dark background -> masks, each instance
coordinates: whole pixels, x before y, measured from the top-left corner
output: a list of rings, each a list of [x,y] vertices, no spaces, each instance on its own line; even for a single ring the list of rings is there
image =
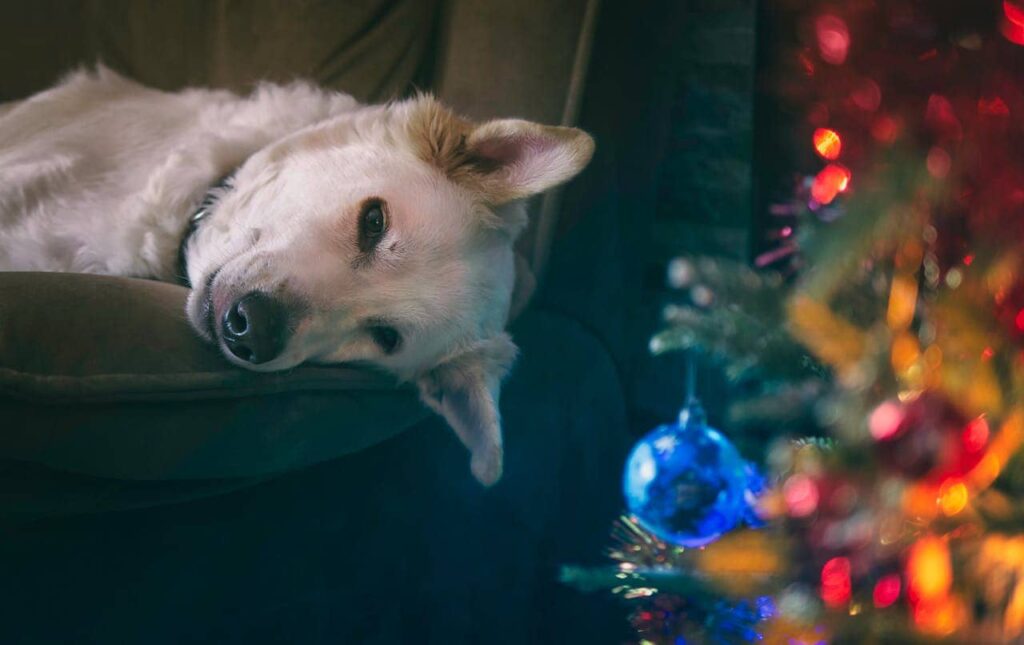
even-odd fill
[[[755,207],[768,199],[755,194],[754,148],[755,98],[762,111],[775,110],[767,92],[756,97],[758,4],[752,0],[691,0],[687,2],[649,2],[643,3],[611,2],[603,5],[580,122],[600,142],[594,161],[582,177],[568,187],[560,237],[556,241],[549,272],[538,299],[546,307],[567,310],[589,323],[608,344],[629,390],[631,429],[636,436],[675,417],[683,400],[684,358],[678,354],[652,357],[647,349],[650,336],[660,328],[660,314],[665,304],[683,298],[666,287],[667,262],[679,255],[717,255],[745,261],[760,249],[760,234],[754,229]],[[729,388],[716,368],[702,359],[698,390],[714,423],[719,423]],[[771,169],[786,165],[777,158],[764,160]]]

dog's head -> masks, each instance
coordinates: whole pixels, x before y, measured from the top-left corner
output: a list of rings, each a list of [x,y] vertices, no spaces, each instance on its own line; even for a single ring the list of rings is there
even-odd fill
[[[188,275],[194,287],[188,302],[188,318],[201,335],[218,344],[230,361],[247,368],[264,371],[285,369],[306,361],[371,363],[418,385],[423,400],[447,420],[472,453],[472,471],[484,484],[501,477],[502,451],[497,399],[500,382],[517,351],[504,330],[515,277],[513,242],[527,222],[521,200],[572,178],[587,164],[594,148],[591,138],[579,130],[508,119],[476,124],[460,118],[428,96],[386,106],[370,107],[318,124],[275,143],[250,158],[238,169],[210,219],[202,224],[187,248]]]

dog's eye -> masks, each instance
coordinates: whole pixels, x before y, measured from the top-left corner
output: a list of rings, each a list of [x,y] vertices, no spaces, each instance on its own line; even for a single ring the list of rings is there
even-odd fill
[[[384,354],[391,355],[400,347],[402,338],[398,331],[389,326],[374,326],[369,329],[371,337]]]
[[[359,247],[361,252],[366,252],[372,249],[387,232],[388,224],[387,217],[381,202],[374,200],[366,203],[363,207],[359,222]]]

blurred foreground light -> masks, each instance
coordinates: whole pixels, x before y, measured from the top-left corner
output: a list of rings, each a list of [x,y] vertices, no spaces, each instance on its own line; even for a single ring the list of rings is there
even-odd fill
[[[885,401],[878,406],[869,416],[869,430],[872,436],[877,440],[881,440],[889,437],[895,434],[899,429],[904,417],[904,407],[895,401]]]
[[[813,144],[816,151],[823,158],[829,160],[833,160],[839,157],[842,147],[842,143],[839,134],[833,130],[826,128],[817,128],[813,134]]]
[[[797,473],[787,479],[783,487],[783,495],[789,514],[794,517],[805,517],[813,513],[817,508],[820,496],[817,485],[810,477]]]
[[[963,482],[956,480],[951,480],[944,483],[941,488],[939,494],[939,505],[945,515],[951,517],[961,512],[967,505],[969,494],[967,487]]]
[[[952,571],[948,546],[942,539],[934,536],[927,536],[921,538],[911,546],[906,566],[909,595],[914,602],[933,602],[948,594],[952,583]]]
[[[839,164],[831,163],[819,172],[813,181],[811,188],[811,197],[821,205],[826,205],[832,202],[839,193],[843,192],[848,188],[851,177],[850,170]]]
[[[1004,14],[1008,22],[1009,22],[1020,27],[1024,27],[1024,3],[1022,3],[1018,0],[1004,0],[1003,5]]]
[[[821,570],[821,597],[826,604],[832,607],[837,607],[845,604],[851,599],[851,567],[849,559],[842,557],[836,557],[827,561]]]
[[[1000,117],[1009,116],[1010,112],[1009,108],[1002,98],[997,96],[991,99],[980,98],[978,102],[978,110],[979,114],[986,116]]]
[[[915,624],[918,630],[931,636],[940,637],[949,636],[964,624],[967,612],[964,602],[959,597],[948,595],[934,601],[918,603],[913,607],[913,616]]]
[[[821,57],[825,61],[834,65],[839,65],[846,61],[850,43],[850,35],[845,21],[835,15],[822,15],[815,21],[815,32]]]
[[[934,177],[938,179],[942,179],[946,177],[951,169],[952,163],[950,154],[940,147],[936,146],[931,148],[927,156],[926,163],[929,173]]]
[[[984,448],[987,444],[990,433],[989,425],[984,417],[978,417],[968,423],[963,432],[961,437],[961,441],[965,449],[971,452],[977,452]]]
[[[881,90],[878,84],[874,81],[870,79],[865,79],[857,85],[851,93],[850,97],[852,101],[857,107],[866,112],[873,112],[879,108],[882,99]]]
[[[1024,25],[1018,24],[1008,19],[1004,19],[1000,24],[1001,31],[1004,37],[1011,42],[1018,45],[1024,45]]]
[[[881,143],[886,144],[890,144],[895,141],[899,134],[900,126],[896,119],[886,114],[875,119],[871,127],[871,133],[874,138]]]
[[[899,597],[901,590],[901,578],[899,574],[890,574],[882,577],[876,582],[873,592],[873,599],[875,607],[880,608],[884,608],[893,604]]]

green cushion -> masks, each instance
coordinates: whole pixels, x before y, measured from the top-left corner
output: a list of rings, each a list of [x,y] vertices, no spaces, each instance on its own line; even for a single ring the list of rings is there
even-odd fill
[[[101,476],[136,479],[218,478],[260,476],[311,464],[364,448],[404,430],[428,414],[411,387],[397,384],[391,377],[367,369],[304,366],[281,373],[259,374],[232,367],[190,329],[183,314],[186,288],[142,280],[76,274],[0,272],[0,458],[32,461],[63,470]]]

